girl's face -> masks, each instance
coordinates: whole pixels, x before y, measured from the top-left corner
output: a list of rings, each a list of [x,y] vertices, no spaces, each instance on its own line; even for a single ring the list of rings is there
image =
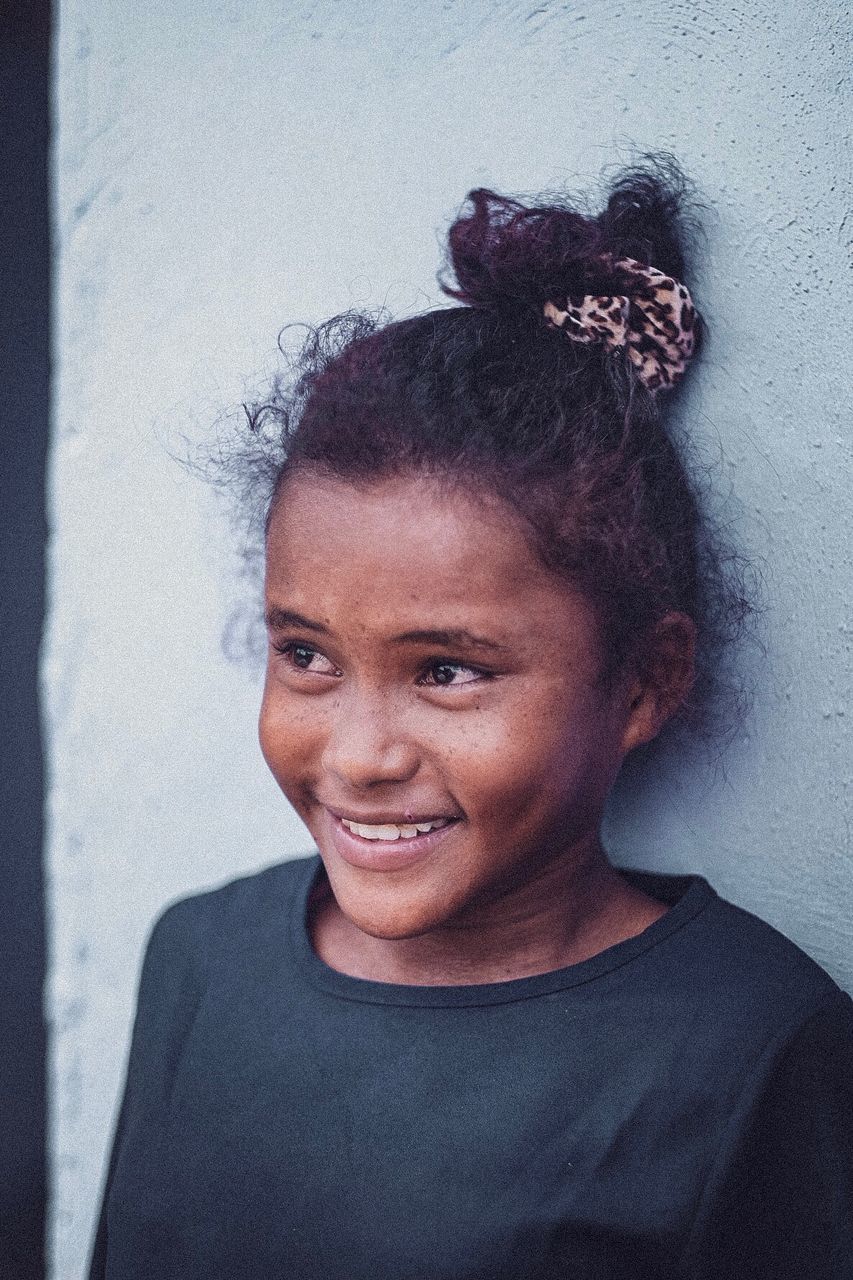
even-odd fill
[[[607,687],[599,679],[602,655],[595,617],[587,603],[541,564],[526,540],[520,519],[496,498],[490,502],[420,477],[388,479],[361,486],[299,472],[287,481],[273,515],[268,539],[265,595],[270,652],[260,722],[261,749],[279,785],[306,824],[319,848],[337,904],[351,923],[376,938],[402,939],[474,920],[479,910],[522,889],[558,864],[577,864],[596,851],[603,804],[627,749],[648,736],[637,690],[626,680]]]

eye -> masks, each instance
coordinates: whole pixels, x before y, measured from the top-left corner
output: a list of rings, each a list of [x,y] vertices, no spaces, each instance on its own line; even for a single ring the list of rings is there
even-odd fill
[[[282,656],[287,664],[298,671],[336,676],[340,674],[338,670],[331,661],[318,651],[310,646],[302,643],[292,641],[280,644],[273,643],[273,649]]]
[[[488,678],[488,673],[478,668],[471,667],[459,662],[440,660],[432,663],[428,666],[419,680],[420,684],[443,687],[453,685],[457,686],[470,684],[482,679]]]

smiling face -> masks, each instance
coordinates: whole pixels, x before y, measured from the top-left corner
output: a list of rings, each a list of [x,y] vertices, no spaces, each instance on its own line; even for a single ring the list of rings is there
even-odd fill
[[[643,720],[643,699],[627,681],[605,685],[600,679],[602,655],[595,616],[586,602],[539,563],[519,518],[502,503],[420,477],[387,479],[360,486],[299,471],[287,479],[272,518],[267,544],[266,605],[270,647],[260,726],[261,748],[276,780],[310,830],[321,855],[337,905],[351,924],[374,938],[409,939],[473,921],[496,901],[509,902],[556,867],[570,869],[598,857],[601,811],[626,749],[654,733]]]

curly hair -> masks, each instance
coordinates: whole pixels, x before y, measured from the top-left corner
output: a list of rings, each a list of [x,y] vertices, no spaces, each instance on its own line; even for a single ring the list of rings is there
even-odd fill
[[[483,189],[473,190],[450,232],[443,290],[457,303],[396,322],[383,315],[349,312],[311,330],[290,368],[261,401],[247,408],[248,446],[230,455],[230,479],[239,472],[246,493],[259,494],[266,529],[287,477],[304,467],[356,483],[394,475],[425,472],[494,492],[522,517],[543,562],[585,595],[598,613],[609,675],[643,658],[644,644],[657,622],[672,610],[690,615],[697,629],[696,679],[679,719],[709,736],[736,723],[745,698],[725,659],[752,614],[745,559],[728,544],[702,502],[700,468],[691,464],[691,448],[667,422],[678,392],[654,393],[643,386],[623,352],[572,342],[543,324],[543,303],[557,296],[615,293],[608,263],[626,256],[686,281],[686,244],[694,228],[690,188],[671,156],[651,156],[612,179],[601,213],[586,212],[566,196],[523,202]]]

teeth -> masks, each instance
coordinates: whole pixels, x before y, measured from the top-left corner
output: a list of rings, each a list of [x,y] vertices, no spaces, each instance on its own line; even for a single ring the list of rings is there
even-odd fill
[[[411,839],[418,835],[446,825],[449,820],[445,818],[440,818],[430,822],[414,824],[393,824],[371,825],[364,824],[341,818],[342,823],[353,833],[370,840],[394,841],[400,839]]]

